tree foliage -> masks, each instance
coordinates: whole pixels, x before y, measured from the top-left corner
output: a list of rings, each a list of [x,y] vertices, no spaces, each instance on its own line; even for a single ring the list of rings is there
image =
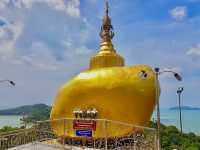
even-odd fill
[[[4,133],[14,131],[18,129],[19,128],[7,126],[4,126],[4,127],[0,129],[0,133],[3,133],[6,132]]]
[[[50,118],[50,114],[51,108],[49,107],[42,107],[44,108],[40,109],[34,111],[25,117],[20,120],[26,123],[33,123],[37,121],[49,120],[48,119]]]
[[[161,144],[163,149],[166,150],[178,149],[182,148],[184,150],[200,150],[200,136],[198,136],[193,133],[185,133],[181,134],[181,132],[174,126],[166,126],[162,124],[161,125]],[[156,127],[156,123],[152,123],[152,127]]]
[[[43,112],[43,110],[50,110],[51,108],[51,107],[45,104],[35,104],[33,105],[26,105],[14,108],[2,110],[0,110],[0,115],[31,115],[33,113],[38,112],[40,112],[38,113]]]

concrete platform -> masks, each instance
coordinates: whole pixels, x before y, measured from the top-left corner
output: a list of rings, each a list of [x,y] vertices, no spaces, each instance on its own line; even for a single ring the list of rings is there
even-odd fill
[[[81,148],[72,146],[64,145],[66,146],[58,145],[51,145],[43,143],[36,142],[38,143],[32,143],[24,145],[23,145],[9,149],[7,150],[64,150],[62,149],[69,150],[97,150],[97,149]]]

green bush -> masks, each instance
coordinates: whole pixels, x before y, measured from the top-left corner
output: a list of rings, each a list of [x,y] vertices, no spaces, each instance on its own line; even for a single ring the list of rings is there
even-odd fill
[[[200,150],[200,136],[196,135],[193,133],[183,133],[181,136],[181,132],[174,126],[166,126],[162,124],[161,125],[161,141],[162,149],[166,150],[179,149],[180,149],[181,146],[183,150]],[[155,122],[151,122],[151,127],[157,128],[157,124]]]

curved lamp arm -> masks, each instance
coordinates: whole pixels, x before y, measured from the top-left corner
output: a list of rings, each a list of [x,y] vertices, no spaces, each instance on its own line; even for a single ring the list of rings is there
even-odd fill
[[[15,86],[15,82],[11,80],[0,80],[0,83],[4,82],[8,82],[13,86]]]
[[[155,72],[159,75],[163,73],[172,73],[174,76],[178,81],[182,81],[182,78],[178,73],[171,70],[164,70],[160,71],[160,68],[155,68]]]

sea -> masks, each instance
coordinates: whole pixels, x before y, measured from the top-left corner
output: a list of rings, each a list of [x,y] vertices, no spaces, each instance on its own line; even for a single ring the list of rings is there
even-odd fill
[[[186,133],[192,132],[198,135],[200,135],[200,110],[182,110],[182,119],[183,131]],[[163,123],[165,125],[173,125],[180,129],[180,123],[179,110],[173,110],[165,109],[161,109],[160,111],[161,123]],[[152,117],[152,120],[157,120],[156,117],[156,113],[155,111]]]
[[[20,127],[22,125],[20,121],[20,120],[22,117],[23,116],[12,115],[6,116],[8,115],[0,115],[0,128],[4,127],[5,126]]]
[[[183,127],[183,131],[187,133],[192,132],[196,134],[200,135],[200,110],[182,110],[182,117]],[[161,123],[165,124],[166,125],[173,125],[180,129],[179,111],[177,110],[161,109]],[[22,125],[20,121],[20,118],[22,118],[22,116],[0,116],[0,128],[2,128],[4,126],[20,127]],[[155,111],[152,117],[152,120],[156,120],[156,113]]]

